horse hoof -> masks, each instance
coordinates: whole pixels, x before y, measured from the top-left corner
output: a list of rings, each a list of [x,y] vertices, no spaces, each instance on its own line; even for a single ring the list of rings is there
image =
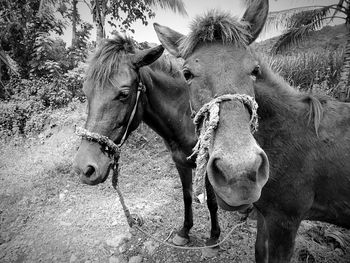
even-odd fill
[[[189,239],[187,238],[182,237],[177,234],[176,234],[172,240],[172,242],[173,244],[178,246],[182,246],[188,243],[189,241]]]
[[[219,252],[220,247],[218,246],[214,247],[206,248],[204,248],[201,250],[202,256],[202,258],[213,258],[217,256]]]

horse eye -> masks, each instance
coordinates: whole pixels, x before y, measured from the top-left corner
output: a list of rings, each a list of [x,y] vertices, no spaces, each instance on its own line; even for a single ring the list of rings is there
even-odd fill
[[[252,76],[257,77],[260,73],[260,67],[258,64],[257,67],[256,65],[251,73]]]
[[[125,89],[123,90],[121,90],[117,96],[116,96],[114,100],[118,100],[123,101],[127,99],[129,95],[129,90]]]
[[[193,78],[193,74],[188,69],[184,69],[183,72],[184,77],[186,80],[187,81],[191,80]]]

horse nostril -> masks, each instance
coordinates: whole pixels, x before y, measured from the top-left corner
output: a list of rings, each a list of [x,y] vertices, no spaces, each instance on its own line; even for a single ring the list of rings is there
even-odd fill
[[[264,183],[265,184],[268,179],[269,175],[269,163],[267,155],[263,152],[260,154],[261,160],[261,161],[257,171],[257,180]]]
[[[222,165],[224,164],[220,158],[215,158],[212,162],[211,166],[212,174],[213,174],[213,178],[216,182],[219,185],[223,185],[227,184],[227,180],[224,173]]]
[[[252,172],[248,172],[247,175],[248,179],[253,182],[255,182],[253,183],[257,182],[257,172],[255,171],[250,171]]]
[[[88,177],[92,176],[95,172],[95,168],[93,166],[89,165],[88,165],[84,173],[85,176]]]

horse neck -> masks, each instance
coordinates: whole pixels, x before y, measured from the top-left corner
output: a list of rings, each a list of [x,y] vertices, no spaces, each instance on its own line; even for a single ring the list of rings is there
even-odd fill
[[[196,141],[193,122],[190,117],[189,96],[188,92],[185,87],[185,83],[180,77],[173,77],[166,73],[155,71],[148,67],[145,67],[140,70],[141,80],[146,87],[145,97],[143,97],[143,121],[167,141],[174,140],[184,145],[188,144],[191,148]]]
[[[261,128],[257,135],[263,137],[267,134],[272,134],[276,132],[290,134],[291,137],[294,134],[298,134],[302,131],[306,137],[307,134],[313,137],[317,134],[318,127],[322,118],[323,110],[320,100],[312,95],[307,95],[296,90],[287,84],[280,76],[268,69],[263,80],[258,81],[255,86],[255,94],[257,102],[259,106],[258,113],[260,118],[259,123]]]
[[[262,112],[262,114],[269,113],[268,115],[294,115],[300,113],[300,101],[301,93],[290,87],[288,83],[280,76],[272,71],[266,63],[262,62],[261,64],[263,72],[262,74],[262,78],[258,80],[255,86],[255,93],[257,101]]]

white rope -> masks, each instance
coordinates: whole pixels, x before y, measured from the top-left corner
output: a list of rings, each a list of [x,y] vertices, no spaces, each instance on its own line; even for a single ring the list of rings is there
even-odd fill
[[[106,151],[112,155],[119,155],[120,153],[120,147],[117,145],[110,139],[107,136],[101,135],[97,133],[91,132],[81,127],[76,127],[75,132],[77,135],[87,140],[96,142],[100,144]]]
[[[252,133],[256,132],[258,127],[258,115],[257,113],[258,105],[254,98],[245,94],[226,94],[213,99],[207,103],[199,110],[194,119],[194,123],[196,128],[196,132],[198,136],[198,141],[193,149],[193,153],[187,158],[190,159],[196,155],[196,167],[193,185],[194,195],[197,196],[201,193],[205,193],[205,180],[206,168],[209,157],[209,148],[212,143],[214,132],[218,125],[219,121],[220,103],[224,101],[238,100],[248,107],[250,109],[251,113],[250,125]]]

